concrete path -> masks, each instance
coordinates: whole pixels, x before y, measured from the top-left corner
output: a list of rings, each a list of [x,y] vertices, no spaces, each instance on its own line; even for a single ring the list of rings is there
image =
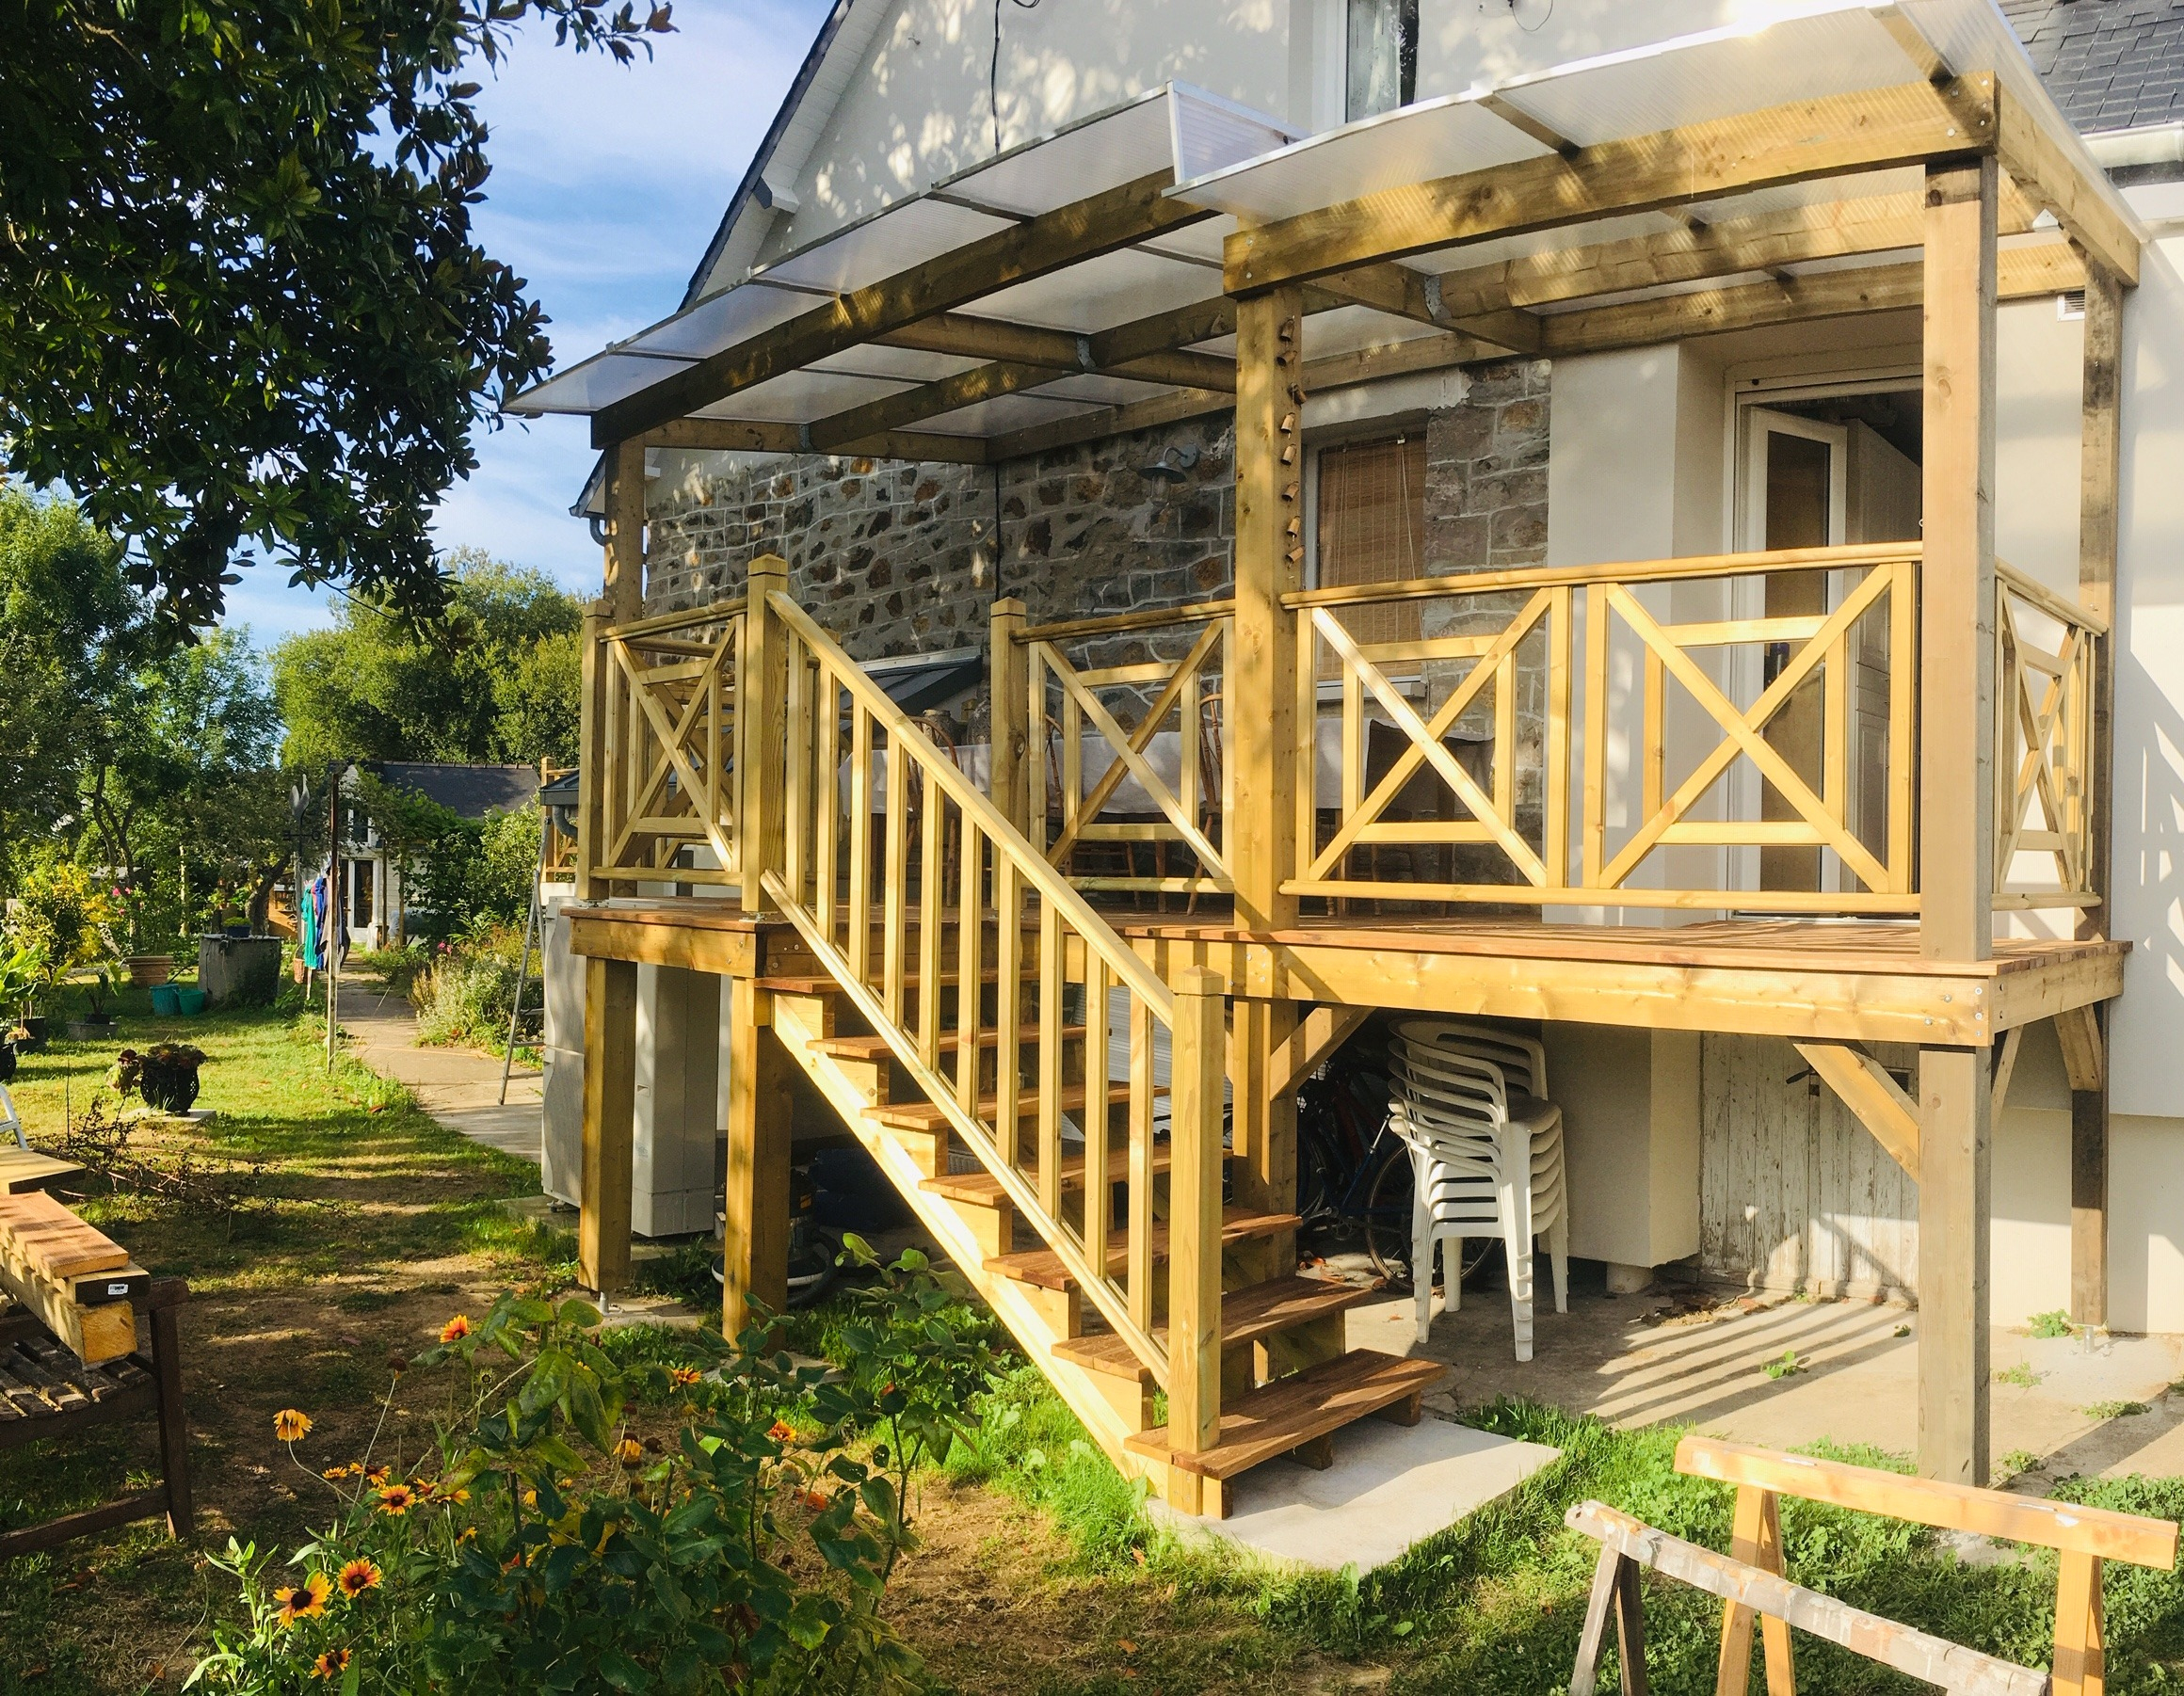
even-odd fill
[[[418,1024],[408,1002],[398,996],[382,996],[376,979],[359,977],[344,980],[340,991],[341,1024],[349,1035],[348,1051],[374,1070],[407,1086],[430,1116],[470,1138],[538,1164],[541,1158],[543,1097],[540,1073],[518,1064],[510,1075],[506,1105],[499,1104],[502,1059],[478,1049],[414,1046]]]

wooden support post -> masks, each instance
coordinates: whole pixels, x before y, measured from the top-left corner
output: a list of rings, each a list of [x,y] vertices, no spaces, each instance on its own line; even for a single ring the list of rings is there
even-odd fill
[[[2101,904],[2082,910],[2078,932],[2083,937],[2113,936],[2112,874],[2114,662],[2120,466],[2120,416],[2123,287],[2114,273],[2087,256],[2082,378],[2080,601],[2109,627],[2093,640],[2087,886]],[[2076,1324],[2103,1326],[2107,1323],[2110,1127],[2109,1070],[2104,1063],[2093,1086],[2072,1086],[2071,1176],[2072,1268],[2070,1315]],[[2088,1010],[2104,1057],[2109,1019],[2106,1007]]]
[[[2051,1666],[2053,1696],[2100,1696],[2105,1688],[2105,1638],[2101,1557],[2079,1550],[2064,1550],[2059,1555],[2057,1601]]]
[[[989,793],[997,808],[1020,832],[1029,832],[1030,810],[1025,775],[1030,759],[1028,681],[1025,649],[1018,639],[1026,624],[1026,606],[1020,599],[1003,598],[992,602],[989,625]]]
[[[1794,1660],[1788,1624],[1778,1618],[1756,1615],[1752,1608],[1731,1601],[1725,1605],[1715,1696],[1745,1696],[1748,1688],[1754,1619],[1761,1619],[1769,1696],[1795,1696]],[[1739,1486],[1733,1520],[1731,1557],[1745,1564],[1778,1576],[1785,1573],[1777,1496],[1754,1484]]]
[[[1919,866],[1921,952],[1931,960],[1980,960],[1992,952],[1995,566],[1992,496],[1995,456],[1997,171],[1988,158],[1927,168],[1924,196],[1923,540],[1919,664]],[[1983,1486],[1987,1480],[1989,1438],[1990,1075],[1984,1049],[1966,1048],[1922,1048],[1919,1077],[1920,1223],[1918,1460],[1929,1477]]]
[[[1225,709],[1229,795],[1225,841],[1234,880],[1237,923],[1256,930],[1288,927],[1295,922],[1297,901],[1281,888],[1297,872],[1297,615],[1281,605],[1281,595],[1301,586],[1303,552],[1303,293],[1293,286],[1241,299],[1237,307],[1235,609]],[[1274,1089],[1274,1055],[1295,1032],[1298,1010],[1293,1001],[1237,1000],[1230,1062],[1238,1203],[1267,1211],[1291,1211],[1296,1195],[1294,1095]],[[1252,1250],[1259,1276],[1278,1275],[1293,1269],[1294,1241],[1286,1234]]]
[[[194,1508],[187,1457],[187,1429],[181,1369],[177,1303],[159,1299],[164,1292],[155,1288],[149,1315],[156,1390],[162,1476],[170,1537],[185,1540],[194,1534]]]
[[[736,822],[741,905],[746,914],[763,913],[771,905],[760,882],[765,871],[785,869],[787,712],[787,632],[766,600],[771,593],[787,589],[787,562],[777,554],[764,554],[752,561],[747,573],[744,643],[736,682],[735,718],[740,786]]]
[[[1172,1041],[1168,1349],[1169,1446],[1172,1451],[1196,1454],[1214,1445],[1220,1426],[1221,1285],[1223,983],[1218,974],[1198,967],[1183,970],[1175,987]],[[1171,1479],[1189,1496],[1198,1490],[1193,1474],[1171,1467]],[[1197,1499],[1179,1500],[1171,1494],[1171,1502],[1184,1512],[1201,1512]]]
[[[642,616],[644,581],[645,449],[641,442],[626,440],[605,450],[606,478],[604,490],[606,542],[604,590],[613,621],[620,624]]]
[[[730,1092],[724,1240],[723,1334],[733,1339],[747,1321],[753,1299],[777,1314],[786,1309],[792,1114],[791,1072],[794,1063],[772,1026],[772,996],[746,979],[730,984]]]
[[[579,1258],[581,1283],[605,1299],[627,1286],[630,1266],[634,1112],[637,968],[634,963],[594,957],[586,960],[584,1108],[582,1128]]]

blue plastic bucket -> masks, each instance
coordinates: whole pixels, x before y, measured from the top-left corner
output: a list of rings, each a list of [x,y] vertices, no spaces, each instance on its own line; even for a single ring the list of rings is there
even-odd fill
[[[150,993],[151,1009],[153,1016],[167,1017],[176,1016],[180,1013],[179,987],[169,984],[163,984],[153,987]]]

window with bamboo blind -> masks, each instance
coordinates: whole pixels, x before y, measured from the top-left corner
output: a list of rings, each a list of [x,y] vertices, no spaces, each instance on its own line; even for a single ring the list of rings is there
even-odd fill
[[[1424,576],[1424,494],[1426,454],[1422,430],[1389,439],[1328,446],[1320,452],[1317,492],[1317,583],[1322,588]],[[1412,640],[1421,633],[1419,602],[1401,602],[1379,606],[1346,607],[1338,614],[1345,629],[1360,643]],[[1322,653],[1321,674],[1332,675],[1336,668],[1332,654]]]

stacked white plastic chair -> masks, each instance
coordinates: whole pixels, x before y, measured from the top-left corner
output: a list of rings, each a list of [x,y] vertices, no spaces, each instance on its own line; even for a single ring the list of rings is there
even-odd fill
[[[1396,1025],[1392,1043],[1390,1124],[1410,1149],[1414,1174],[1413,1267],[1419,1340],[1429,1336],[1435,1248],[1442,1243],[1446,1312],[1458,1309],[1465,1238],[1499,1238],[1506,1246],[1517,1358],[1527,1362],[1533,1354],[1534,1244],[1538,1236],[1549,1241],[1557,1312],[1567,1312],[1567,1218],[1561,1110],[1546,1099],[1545,1051],[1537,1041],[1486,1026],[1414,1018]]]

